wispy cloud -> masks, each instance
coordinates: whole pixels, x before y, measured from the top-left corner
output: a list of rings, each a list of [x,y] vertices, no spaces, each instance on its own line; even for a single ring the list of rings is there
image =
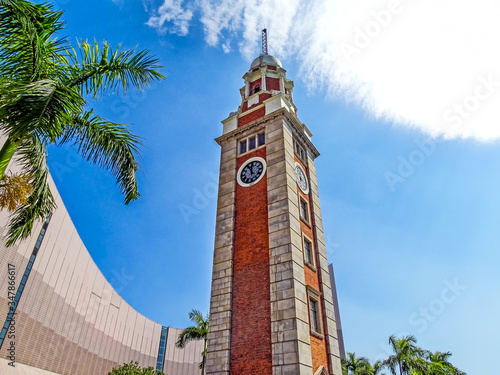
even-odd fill
[[[457,138],[473,138],[484,141],[500,139],[500,4],[489,0],[478,0],[473,4],[466,0],[385,0],[274,0],[265,2],[256,0],[198,0],[189,5],[199,10],[207,44],[221,47],[228,53],[232,45],[236,46],[245,58],[250,59],[259,53],[260,31],[265,24],[269,31],[269,51],[281,59],[295,59],[300,67],[299,77],[311,91],[320,90],[333,98],[340,98],[360,104],[369,114],[403,126],[417,128],[434,137]],[[150,19],[148,25],[162,29],[167,21],[185,36],[193,13],[182,9],[180,1],[167,0],[155,16]],[[478,76],[488,82],[478,89]]]
[[[163,4],[148,21],[147,25],[157,29],[161,34],[170,33],[177,34],[183,36],[187,35],[189,30],[190,22],[193,16],[193,12],[188,9],[184,9],[182,5],[183,0],[165,0]]]
[[[298,19],[297,15],[309,2],[298,0],[274,0],[268,3],[264,3],[260,1],[236,0],[200,0],[199,5],[201,12],[201,21],[205,29],[205,39],[209,45],[215,46],[220,43],[227,46],[231,40],[237,39],[240,52],[248,59],[253,58],[259,52],[261,31],[265,24],[268,28],[270,33],[273,48],[271,52],[277,55],[287,55],[294,50],[295,43],[289,43],[294,37],[296,24]]]

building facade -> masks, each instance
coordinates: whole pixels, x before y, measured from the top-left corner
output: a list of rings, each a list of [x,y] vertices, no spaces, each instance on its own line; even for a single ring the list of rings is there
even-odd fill
[[[183,351],[174,347],[180,330],[164,327],[140,314],[127,303],[104,277],[92,259],[79,236],[52,181],[51,188],[58,207],[44,223],[35,223],[31,237],[7,248],[4,240],[0,242],[0,375],[30,374],[37,375],[105,375],[115,366],[135,360],[143,367],[150,366],[164,371],[170,375],[198,375],[203,342],[190,342]],[[0,229],[3,235],[7,233],[8,212],[0,210]],[[128,278],[119,270],[114,284],[125,288]]]
[[[280,61],[266,52],[253,61],[248,72],[243,77],[245,85],[240,91],[242,99],[240,107],[223,122],[223,135],[216,139],[221,147],[221,156],[210,310],[210,329],[207,358],[207,374],[295,374],[342,374],[336,324],[336,314],[332,296],[314,160],[319,154],[311,140],[312,132],[297,118],[297,109],[293,101],[293,82],[288,79]]]

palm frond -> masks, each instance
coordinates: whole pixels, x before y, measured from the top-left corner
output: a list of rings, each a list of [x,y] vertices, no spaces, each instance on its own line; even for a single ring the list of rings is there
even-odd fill
[[[413,372],[423,370],[424,368],[422,364],[425,363],[425,359],[427,356],[427,352],[416,345],[417,341],[415,337],[411,335],[406,336],[400,339],[393,335],[389,337],[389,343],[395,353],[382,363],[390,370],[392,375],[409,375]]]
[[[194,309],[190,311],[189,315],[189,319],[197,326],[199,326],[203,324],[204,323],[204,319],[202,313],[198,310]]]
[[[441,352],[438,351],[434,352],[428,352],[428,360],[429,360],[428,364],[430,368],[433,372],[432,373],[447,375],[465,375],[465,373],[453,366],[449,360],[452,355],[452,352]]]
[[[45,145],[52,143],[74,143],[85,158],[111,171],[116,178],[126,203],[138,198],[136,175],[139,166],[135,158],[139,155],[140,139],[134,136],[123,126],[92,115],[92,111],[84,112],[85,96],[97,97],[108,91],[126,91],[130,86],[140,89],[164,77],[154,69],[160,68],[158,61],[147,51],[124,50],[119,46],[114,50],[105,42],[102,46],[81,41],[75,50],[65,37],[61,37],[57,34],[66,25],[61,19],[63,12],[54,10],[50,3],[34,3],[24,0],[0,0],[0,131],[10,139],[9,147],[3,150],[0,172],[2,178],[6,166],[19,147],[17,154],[23,164],[23,171],[32,177],[33,190],[26,202],[16,209],[9,225],[9,246],[18,239],[28,237],[34,221],[48,215],[55,206],[48,184],[48,171],[45,158]]]
[[[48,216],[57,207],[49,187],[49,171],[46,161],[45,146],[35,136],[24,140],[17,151],[23,168],[32,178],[31,184],[33,187],[33,191],[28,198],[25,204],[21,205],[14,213],[9,225],[7,240],[7,246],[12,245],[16,240],[28,237],[36,220],[42,220]]]
[[[73,116],[70,124],[66,126],[62,135],[58,142],[59,145],[70,143],[76,146],[81,155],[86,159],[101,167],[110,170],[115,177],[124,196],[125,203],[127,204],[139,197],[136,176],[139,165],[134,156],[140,156],[140,147],[142,144],[139,137],[132,134],[125,126],[108,121],[92,114],[92,110],[77,116]]]
[[[176,347],[180,348],[184,348],[187,343],[191,341],[200,340],[204,339],[203,333],[200,332],[197,327],[190,326],[192,327],[188,327],[181,332],[176,343]]]
[[[355,353],[347,352],[347,358],[341,360],[344,375],[373,375],[373,369],[367,357],[357,357]]]
[[[60,19],[62,12],[53,10],[52,4],[35,4],[22,0],[1,0],[0,5],[0,62],[2,66],[2,72],[13,78],[28,81],[37,80],[39,76],[44,76],[51,68],[47,69],[52,61],[49,57],[56,55],[66,40],[54,38],[53,35],[64,27],[64,23]]]
[[[0,88],[3,97],[0,103],[0,117],[3,129],[7,130],[12,138],[23,138],[26,134],[34,133],[46,143],[51,142],[62,134],[62,130],[73,113],[80,113],[85,102],[76,90],[68,88],[60,82],[50,79],[45,79],[28,83],[12,81],[8,83],[4,81]]]
[[[149,51],[145,50],[136,53],[135,50],[124,50],[120,45],[113,51],[106,41],[101,48],[97,42],[92,45],[85,41],[80,41],[78,46],[79,48],[79,54],[74,50],[67,50],[67,57],[73,61],[73,76],[69,85],[72,87],[77,87],[82,94],[91,95],[95,98],[103,94],[108,91],[116,91],[120,89],[125,93],[130,86],[134,87],[140,90],[157,80],[165,78],[155,70],[162,67],[157,58],[151,56]]]

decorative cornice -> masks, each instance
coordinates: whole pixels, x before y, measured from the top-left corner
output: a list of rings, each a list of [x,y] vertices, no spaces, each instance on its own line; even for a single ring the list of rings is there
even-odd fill
[[[278,111],[277,111],[268,115],[253,121],[245,125],[223,135],[214,140],[220,145],[228,141],[233,138],[238,137],[263,124],[279,116]]]
[[[247,124],[221,136],[214,140],[220,145],[232,139],[240,136],[278,117],[283,117],[291,127],[294,135],[303,142],[316,159],[320,154],[309,138],[304,134],[306,127],[292,114],[284,108],[281,108],[261,118],[255,120]]]
[[[298,137],[307,147],[311,152],[316,159],[320,154],[319,152],[313,144],[311,140],[305,134],[307,128],[293,115],[289,111],[284,110],[284,117],[288,120],[294,131],[294,135]]]
[[[322,293],[310,285],[307,285],[306,288],[310,295],[312,295],[314,297],[319,298],[322,294]]]

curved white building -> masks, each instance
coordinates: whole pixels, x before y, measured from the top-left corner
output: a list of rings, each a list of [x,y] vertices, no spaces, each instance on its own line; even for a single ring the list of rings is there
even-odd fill
[[[184,350],[173,348],[179,330],[164,327],[140,314],[122,299],[105,278],[95,264],[78,234],[59,194],[52,181],[51,188],[57,204],[57,208],[50,219],[34,226],[30,238],[7,248],[3,239],[0,243],[0,375],[19,374],[105,375],[116,365],[136,361],[142,366],[150,366],[163,370],[170,375],[197,374],[203,346],[202,342],[193,342]],[[0,228],[3,237],[7,233],[8,211],[0,211]],[[13,285],[9,295],[9,283]]]

